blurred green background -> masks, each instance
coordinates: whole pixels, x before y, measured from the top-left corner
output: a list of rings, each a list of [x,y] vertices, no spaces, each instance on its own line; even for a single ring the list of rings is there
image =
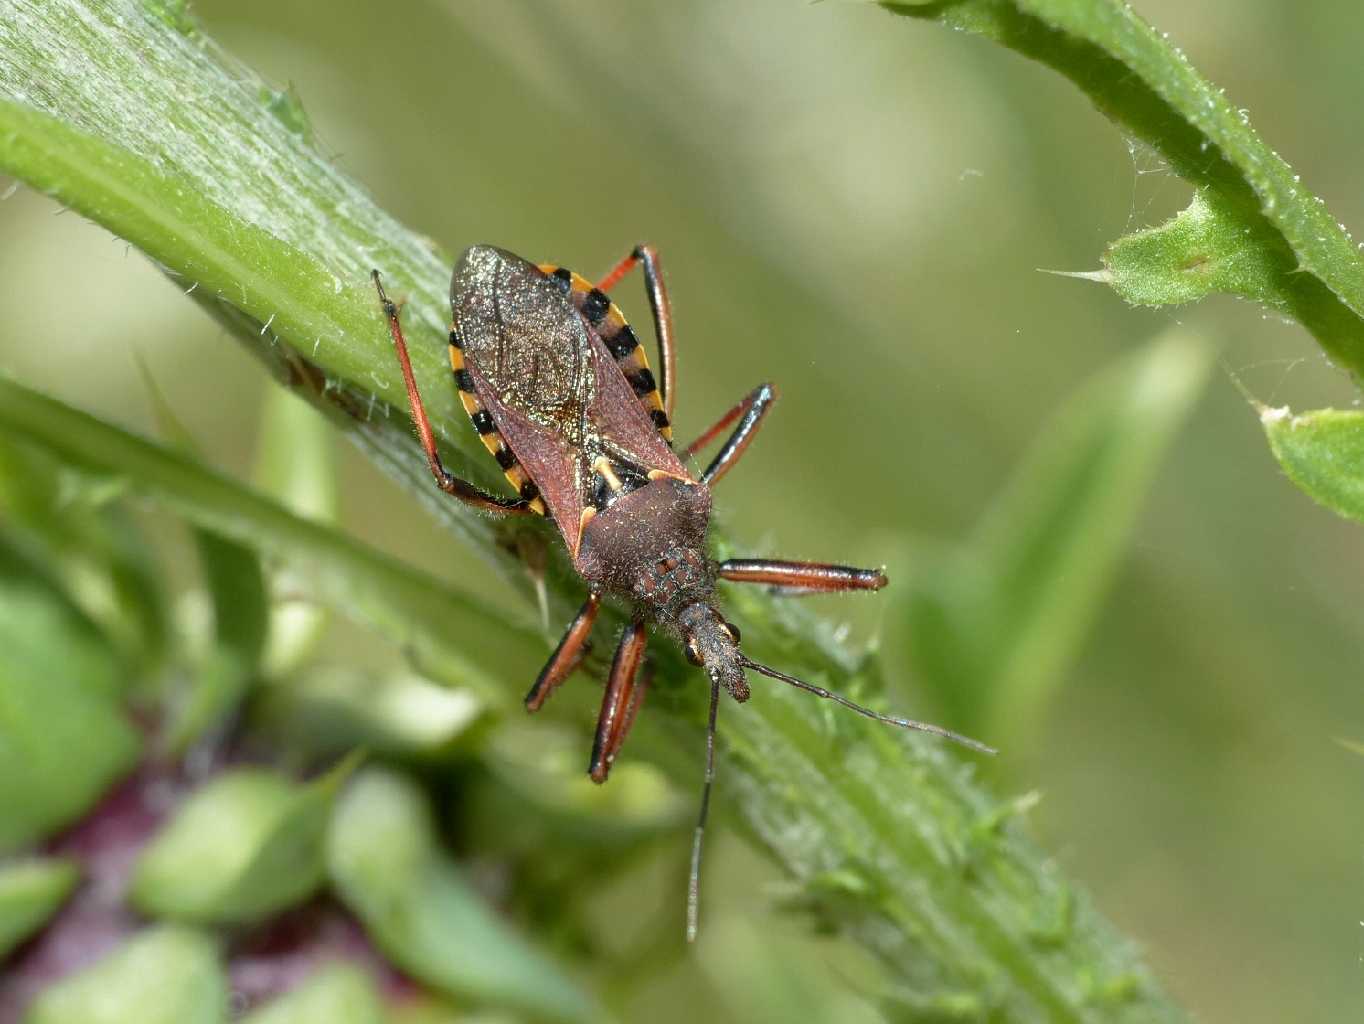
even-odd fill
[[[1218,343],[1221,363],[1157,478],[1117,580],[1034,750],[1005,752],[994,772],[1003,792],[1042,791],[1034,830],[1120,927],[1141,942],[1168,988],[1206,1021],[1360,1020],[1362,759],[1334,741],[1364,736],[1360,707],[1364,534],[1314,505],[1280,476],[1233,375],[1269,404],[1350,407],[1357,393],[1300,329],[1228,298],[1174,311],[1129,310],[1104,287],[1036,272],[1095,268],[1105,242],[1180,209],[1188,189],[1100,118],[1068,83],[988,43],[848,3],[409,2],[204,0],[193,7],[209,34],[276,84],[294,83],[325,147],[393,213],[451,250],[486,241],[596,276],[641,239],[660,246],[674,299],[680,347],[679,432],[693,434],[760,380],[777,380],[784,396],[743,468],[725,480],[720,504],[732,535],[768,552],[887,566],[892,581],[910,576],[923,538],[961,539],[983,513],[1050,412],[1096,370],[1177,321]],[[141,431],[153,428],[133,353],[143,353],[210,464],[247,475],[266,381],[255,363],[136,252],[22,189],[0,204],[0,366],[20,380]],[[1244,0],[1136,3],[1234,100],[1346,225],[1364,231],[1358,54],[1364,39],[1364,6]],[[875,1018],[842,990],[847,959],[796,939],[766,907],[775,872],[735,841],[716,842],[708,931],[694,961],[675,964],[629,996],[625,1018],[786,1020],[793,1005],[837,1021]],[[344,526],[372,543],[448,576],[488,571],[357,455],[345,452],[340,483]],[[878,635],[885,601],[820,602],[866,639]],[[675,898],[671,873],[623,881],[622,907]],[[375,661],[392,655],[350,632],[337,641]],[[637,322],[647,309],[633,282],[618,294]],[[822,994],[783,1006],[795,977]]]

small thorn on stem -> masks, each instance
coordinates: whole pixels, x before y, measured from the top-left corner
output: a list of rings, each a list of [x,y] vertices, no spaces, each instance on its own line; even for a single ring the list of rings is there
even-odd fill
[[[1109,270],[1105,269],[1090,271],[1066,271],[1043,268],[1036,268],[1038,272],[1058,276],[1092,281],[1104,284],[1112,285],[1114,280],[1113,276]]]

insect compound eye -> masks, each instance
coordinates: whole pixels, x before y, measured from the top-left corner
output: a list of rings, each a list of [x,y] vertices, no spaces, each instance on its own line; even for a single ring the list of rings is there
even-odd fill
[[[730,637],[735,644],[739,643],[741,639],[741,632],[738,627],[726,621],[720,623],[723,629]]]
[[[703,665],[703,660],[699,650],[694,641],[688,640],[685,645],[684,652],[687,659],[691,664],[698,666]]]

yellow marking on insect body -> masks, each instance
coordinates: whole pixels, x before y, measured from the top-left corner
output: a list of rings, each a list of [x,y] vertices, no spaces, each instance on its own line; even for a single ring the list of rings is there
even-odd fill
[[[656,386],[637,397],[653,420],[661,436],[671,444],[673,437],[671,424],[666,422],[661,394]],[[610,341],[621,329],[630,326],[621,309],[612,301],[608,305],[604,316],[594,326],[610,349]],[[639,344],[628,354],[615,360],[628,379],[642,370],[652,372],[643,345]],[[589,294],[595,289],[595,285],[580,275],[570,271],[569,299],[581,312]],[[539,264],[537,268],[547,275],[552,275],[561,268],[555,264]],[[660,417],[664,418],[664,425],[657,426]]]
[[[478,413],[485,411],[483,405],[474,392],[458,389],[458,393],[463,407],[473,423]],[[496,458],[498,451],[505,447],[510,451],[499,431],[495,429],[478,435],[488,452]],[[504,469],[504,475],[518,495],[529,478],[517,462]],[[457,373],[465,369],[465,362],[462,350],[454,345],[449,345],[449,353],[452,370]],[[547,514],[547,508],[542,498],[538,496],[530,501],[529,506],[533,512],[542,516]]]
[[[614,472],[610,463],[604,456],[599,456],[593,463],[592,467],[595,472],[603,477],[612,492],[620,492],[623,488],[623,484]]]
[[[589,522],[597,515],[597,511],[595,507],[591,506],[586,506],[581,513],[578,530],[571,554],[572,558],[576,559],[581,546],[584,531]]]
[[[658,469],[650,469],[647,473],[647,479],[651,481],[655,481],[663,479],[673,479],[686,484],[695,484],[696,482],[689,477],[668,472]]]

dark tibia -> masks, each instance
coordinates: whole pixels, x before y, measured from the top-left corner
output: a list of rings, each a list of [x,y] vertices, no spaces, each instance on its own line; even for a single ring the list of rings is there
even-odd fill
[[[883,571],[856,568],[832,564],[761,559],[731,559],[719,564],[718,573],[721,578],[736,582],[764,584],[779,590],[800,593],[837,592],[859,590],[877,591],[888,583]]]
[[[620,750],[634,722],[639,709],[646,695],[653,678],[653,667],[647,660],[639,670],[638,678],[624,712],[615,722],[605,747],[604,757],[608,772]]]
[[[670,422],[673,418],[676,371],[676,360],[670,303],[659,265],[657,251],[653,246],[641,243],[634,248],[630,254],[619,262],[596,286],[601,292],[609,292],[637,264],[642,266],[646,291],[651,307],[660,353],[658,385],[667,418]]]
[[[691,456],[710,442],[737,419],[739,424],[701,477],[701,482],[712,486],[737,463],[757,432],[762,420],[777,397],[776,387],[769,383],[763,383],[757,387],[687,448],[686,455]]]
[[[589,774],[594,783],[606,782],[614,755],[624,740],[624,733],[632,717],[632,706],[637,674],[643,657],[647,640],[647,634],[643,621],[635,620],[626,626],[615,654],[608,679],[598,720],[589,770]]]
[[[567,629],[560,642],[540,673],[525,699],[525,705],[528,711],[538,711],[552,693],[580,664],[589,647],[588,640],[600,607],[600,594],[591,593]]]

